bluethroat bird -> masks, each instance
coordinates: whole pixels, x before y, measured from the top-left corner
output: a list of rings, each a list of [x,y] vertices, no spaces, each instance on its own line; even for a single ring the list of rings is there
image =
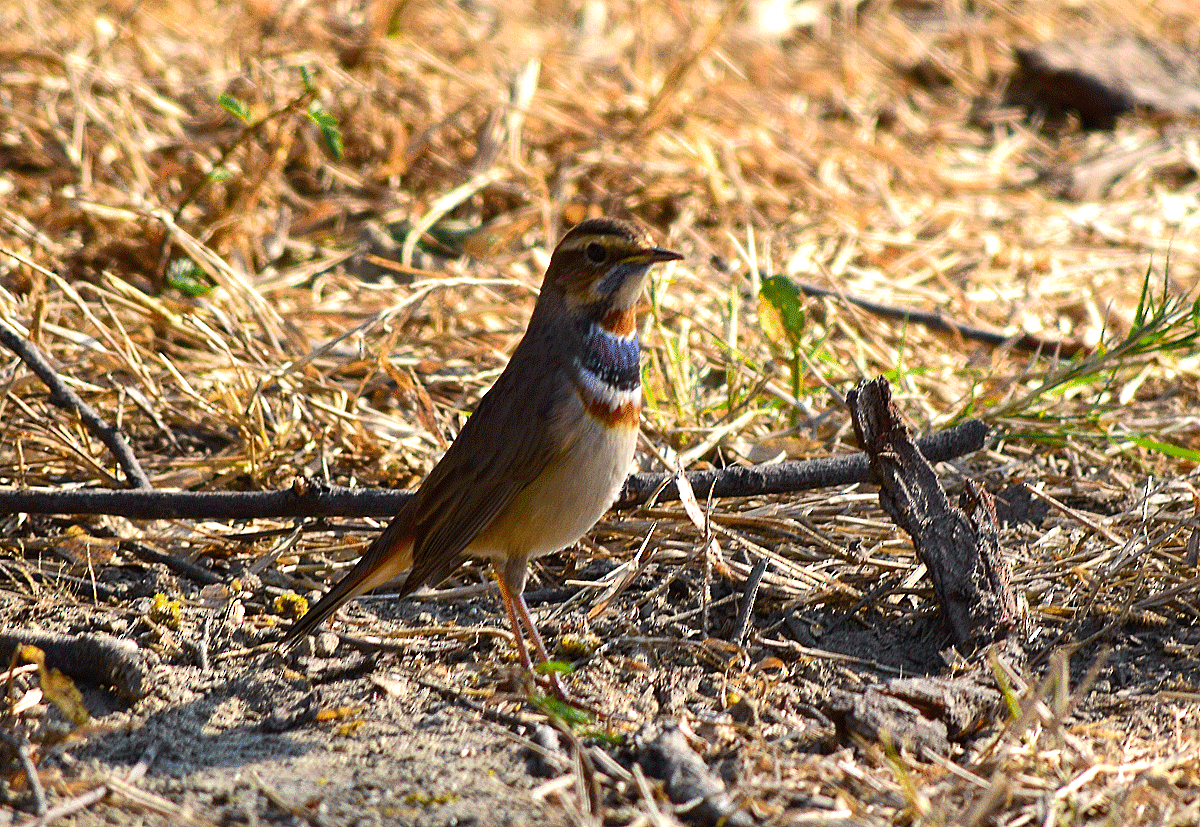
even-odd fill
[[[582,221],[565,235],[553,253],[526,332],[508,364],[419,489],[345,577],[286,632],[285,644],[304,636],[348,600],[406,573],[396,598],[403,598],[425,584],[437,585],[468,557],[487,558],[492,564],[524,669],[533,670],[522,623],[541,663],[550,659],[523,597],[529,560],[570,546],[590,530],[612,504],[628,472],[636,442],[641,404],[639,345],[636,330],[636,308],[651,265],[683,258],[677,253],[652,245],[646,234],[630,223],[605,218]],[[552,675],[553,690],[565,698],[563,688]]]

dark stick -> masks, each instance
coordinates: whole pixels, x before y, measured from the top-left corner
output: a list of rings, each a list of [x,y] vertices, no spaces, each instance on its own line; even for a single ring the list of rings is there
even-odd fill
[[[42,381],[50,391],[49,402],[67,411],[75,411],[89,431],[104,443],[125,473],[127,481],[132,488],[148,490],[153,487],[128,443],[119,429],[109,425],[81,398],[61,380],[57,373],[34,344],[20,336],[14,329],[4,322],[0,322],[0,342],[14,352]]]
[[[108,514],[125,516],[131,519],[215,519],[238,520],[273,517],[382,517],[394,515],[413,494],[409,491],[386,489],[367,489],[330,486],[304,485],[278,491],[242,492],[218,492],[118,490],[107,489],[66,491],[0,489],[0,513],[72,514]],[[137,556],[149,559],[145,549],[130,549]]]
[[[75,514],[112,514],[134,519],[221,519],[236,520],[289,517],[387,517],[395,515],[412,496],[412,491],[326,486],[299,479],[290,489],[264,492],[175,492],[159,490],[87,490],[77,491],[0,489],[0,513]],[[688,473],[687,477],[693,488],[705,496],[724,497],[778,494],[868,482],[872,479],[866,454],[857,454]],[[978,420],[968,420],[950,429],[922,437],[916,444],[931,463],[966,455],[983,447],[988,427]],[[630,476],[612,508],[625,510],[645,502],[673,474],[643,473]],[[678,500],[677,486],[672,481],[658,495],[657,502]]]
[[[768,564],[768,557],[760,557],[747,579],[734,630],[730,638],[731,642],[740,647],[744,645],[750,626],[750,619],[757,596],[760,585]]]
[[[866,453],[845,455],[807,460],[793,460],[753,466],[736,466],[718,470],[689,472],[686,477],[697,495],[717,497],[748,496],[788,493],[873,481]],[[939,462],[972,453],[982,447],[987,434],[987,426],[979,420],[967,420],[952,428],[917,439],[917,446],[930,462]],[[643,504],[654,491],[673,475],[653,473],[645,473],[629,476],[614,506],[617,510]],[[657,497],[658,502],[678,500],[677,486],[670,481]]]
[[[172,555],[157,551],[137,542],[125,541],[119,544],[121,550],[132,554],[145,562],[162,564],[175,573],[187,577],[195,582],[207,585],[217,584],[226,582],[226,578],[196,564]]]
[[[1009,336],[999,332],[973,326],[950,319],[938,311],[924,311],[899,308],[804,282],[797,282],[797,287],[808,296],[839,298],[878,316],[919,324],[933,330],[954,333],[968,340],[978,341],[993,346],[1000,346],[1010,342],[1015,349],[1026,352],[1052,354],[1069,358],[1090,349],[1080,341],[1048,339],[1030,334]]]

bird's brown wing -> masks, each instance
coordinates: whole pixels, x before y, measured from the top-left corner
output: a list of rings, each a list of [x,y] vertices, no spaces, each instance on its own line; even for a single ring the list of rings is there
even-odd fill
[[[455,440],[412,498],[363,554],[357,564],[324,597],[287,631],[284,641],[294,641],[312,630],[346,601],[389,580],[412,565],[397,597],[405,596],[426,583],[439,583],[463,561],[465,550],[515,496],[572,447],[579,434],[579,424],[563,413],[582,409],[575,402],[576,391],[565,360],[563,342],[553,340],[554,331],[540,334],[527,334],[499,378],[482,400]]]
[[[569,366],[569,333],[558,327],[536,324],[536,318],[500,377],[480,402],[454,442],[408,503],[367,549],[351,571],[286,632],[284,641],[293,641],[307,633],[349,599],[387,581],[412,565],[398,596],[403,597],[424,584],[440,582],[460,564],[469,545],[523,489],[572,448],[580,433],[580,421],[571,421],[570,411],[581,411]]]
[[[460,564],[465,550],[479,533],[486,528],[512,499],[572,447],[579,434],[579,423],[567,422],[563,411],[582,410],[573,404],[576,392],[572,380],[564,365],[547,358],[546,350],[558,350],[545,338],[525,337],[508,366],[482,400],[440,462],[422,484],[406,512],[407,534],[414,538],[412,568],[400,592],[406,595],[423,584],[440,582]]]

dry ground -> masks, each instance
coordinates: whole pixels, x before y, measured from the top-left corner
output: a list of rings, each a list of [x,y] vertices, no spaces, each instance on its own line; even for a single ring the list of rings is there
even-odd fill
[[[344,633],[390,635],[388,651],[302,653],[289,661],[261,643],[280,626],[276,597],[327,586],[376,528],[361,520],[151,520],[11,514],[0,519],[0,616],[5,630],[111,631],[157,657],[140,700],[83,685],[89,721],[72,728],[27,671],[9,679],[3,729],[27,744],[52,806],[126,774],[154,746],[146,776],[62,823],[669,824],[676,818],[657,781],[638,778],[629,759],[656,725],[676,721],[746,815],[765,824],[1193,824],[1200,820],[1200,571],[1197,567],[1200,366],[1187,310],[1139,328],[1138,304],[1148,272],[1159,299],[1188,296],[1200,271],[1200,150],[1178,123],[1128,116],[1110,133],[1046,124],[1000,105],[1016,45],[1117,29],[1200,50],[1195,2],[672,3],[192,2],[30,3],[0,5],[0,318],[39,345],[75,391],[126,434],[155,488],[223,491],[286,488],[297,475],[362,486],[411,487],[433,464],[520,336],[551,246],[567,224],[591,213],[632,214],[688,259],[655,275],[643,327],[646,403],[638,461],[643,470],[705,467],[852,451],[841,395],[859,379],[886,372],[914,429],[926,432],[977,415],[994,429],[986,450],[938,469],[952,491],[968,476],[998,493],[1019,482],[1040,492],[1041,512],[1005,525],[1001,539],[1028,610],[1028,670],[1003,678],[1012,711],[939,757],[841,737],[824,714],[831,695],[902,675],[948,675],[947,638],[912,550],[865,485],[795,496],[711,502],[705,531],[673,504],[610,515],[576,551],[550,558],[535,570],[530,595],[548,636],[582,635],[572,687],[611,715],[539,763],[528,745],[546,716],[525,704],[498,604],[481,569],[466,567],[437,594],[356,603],[333,626]],[[112,456],[18,359],[2,364],[0,483],[7,487],[121,487]],[[804,326],[790,329],[760,311],[760,280],[776,274],[1010,333],[1033,332],[1092,348],[1074,361],[983,345],[866,313],[835,299],[803,299]],[[1166,140],[1173,153],[1129,168],[1091,201],[1070,200],[1064,181],[1082,162]],[[30,784],[9,750],[0,754],[6,788],[0,823],[29,819]],[[749,572],[769,559],[744,646],[729,644]],[[198,563],[217,584],[143,561],[146,548]],[[644,565],[610,604],[605,591]]]

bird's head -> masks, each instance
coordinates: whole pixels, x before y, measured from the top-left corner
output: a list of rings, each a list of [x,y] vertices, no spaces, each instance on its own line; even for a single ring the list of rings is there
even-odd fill
[[[649,268],[656,263],[682,259],[680,254],[653,245],[646,233],[633,224],[609,218],[587,219],[570,230],[554,250],[542,287],[543,292],[550,291],[561,295],[569,312],[598,320],[632,311],[641,293]]]

